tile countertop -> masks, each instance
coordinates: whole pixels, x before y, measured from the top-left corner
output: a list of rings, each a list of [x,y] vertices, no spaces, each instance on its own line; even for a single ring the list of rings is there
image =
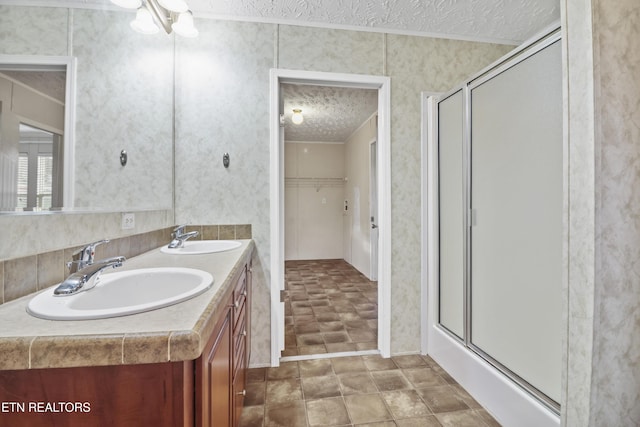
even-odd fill
[[[0,305],[0,370],[6,370],[153,363],[193,360],[199,357],[208,337],[213,330],[219,314],[224,307],[220,303],[232,288],[232,280],[254,248],[253,240],[239,240],[243,243],[239,248],[225,252],[197,255],[173,255],[161,253],[159,248],[129,259],[119,268],[112,271],[122,271],[140,268],[176,266],[200,269],[211,273],[214,278],[213,286],[201,295],[175,305],[143,313],[107,319],[72,321],[55,321],[36,318],[26,313],[26,306],[34,294]]]

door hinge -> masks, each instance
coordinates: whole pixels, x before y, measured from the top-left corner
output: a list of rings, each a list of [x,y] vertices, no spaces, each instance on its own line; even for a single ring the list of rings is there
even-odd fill
[[[286,291],[284,290],[280,290],[280,302],[285,302]]]

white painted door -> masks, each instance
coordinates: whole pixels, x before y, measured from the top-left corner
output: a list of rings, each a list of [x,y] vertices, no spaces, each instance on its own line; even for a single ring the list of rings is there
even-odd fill
[[[370,215],[370,223],[371,227],[370,234],[370,270],[369,279],[373,281],[378,281],[378,238],[379,234],[378,221],[378,189],[377,180],[378,176],[377,171],[377,142],[375,139],[370,145],[370,201],[369,205]]]

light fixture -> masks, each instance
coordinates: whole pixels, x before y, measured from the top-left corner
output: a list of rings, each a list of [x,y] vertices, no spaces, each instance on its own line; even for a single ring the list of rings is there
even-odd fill
[[[155,23],[151,14],[147,9],[143,7],[139,7],[137,11],[135,20],[131,21],[130,25],[133,30],[140,33],[145,34],[156,34],[159,30],[158,26]]]
[[[197,37],[199,31],[195,28],[191,11],[187,11],[179,14],[176,22],[172,23],[171,27],[177,34],[182,36],[191,38],[193,37]]]
[[[182,36],[187,37],[196,37],[198,32],[194,25],[192,12],[189,9],[185,0],[111,0],[111,2],[119,6],[127,8],[137,8],[136,19],[131,22],[131,27],[136,31],[145,34],[152,34],[157,32],[158,27],[162,27],[168,35],[173,31]]]
[[[296,124],[297,125],[301,124],[303,122],[304,118],[302,114],[302,110],[300,109],[293,109],[293,115],[292,113],[291,119],[292,123]]]

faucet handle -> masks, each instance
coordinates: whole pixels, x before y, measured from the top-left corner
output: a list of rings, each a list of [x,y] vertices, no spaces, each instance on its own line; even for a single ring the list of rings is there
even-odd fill
[[[186,225],[183,224],[176,227],[173,231],[173,237],[175,237],[177,238],[183,235],[185,231]]]
[[[81,264],[89,264],[94,261],[95,251],[96,247],[101,244],[108,243],[109,241],[108,239],[104,239],[96,242],[91,243],[73,253],[72,258],[73,261],[77,261]]]
[[[109,242],[108,238],[95,242],[91,243],[73,253],[72,256],[72,261],[68,262],[67,266],[70,273],[74,273],[93,263],[94,262],[95,250],[96,246]]]

